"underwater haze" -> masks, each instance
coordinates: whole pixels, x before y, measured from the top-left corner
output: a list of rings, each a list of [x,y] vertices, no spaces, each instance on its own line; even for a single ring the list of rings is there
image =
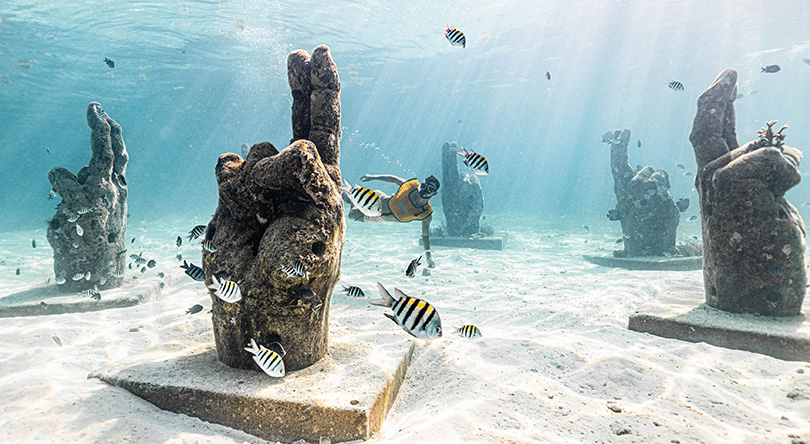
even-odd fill
[[[599,141],[605,130],[632,129],[631,162],[669,170],[673,196],[696,198],[692,178],[674,170],[677,162],[694,172],[694,157],[688,138],[698,96],[725,67],[738,69],[741,98],[736,103],[739,141],[752,140],[767,119],[789,124],[787,144],[801,148],[810,145],[806,105],[810,99],[810,41],[807,33],[810,11],[802,1],[681,0],[659,1],[615,0],[464,2],[298,1],[187,2],[139,1],[42,1],[6,0],[0,3],[0,192],[0,231],[40,228],[53,213],[47,172],[58,165],[75,172],[90,159],[86,105],[95,100],[121,125],[130,158],[128,169],[130,223],[168,214],[211,215],[217,200],[214,166],[220,153],[239,152],[241,144],[269,141],[281,150],[291,139],[286,63],[288,52],[328,44],[340,73],[342,114],[341,171],[353,183],[364,173],[422,177],[440,172],[440,146],[449,140],[487,156],[491,170],[484,179],[485,211],[525,213],[546,219],[602,220],[613,203],[608,147]],[[787,194],[806,218],[810,191],[806,180]],[[467,48],[452,47],[442,33],[444,23],[464,31]],[[779,73],[761,73],[761,66],[780,64]],[[666,88],[669,80],[681,81],[684,91]],[[114,61],[114,69],[104,64],[104,57]]]

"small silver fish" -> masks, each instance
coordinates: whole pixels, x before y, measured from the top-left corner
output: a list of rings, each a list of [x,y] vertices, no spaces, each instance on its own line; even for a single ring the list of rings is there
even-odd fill
[[[73,281],[78,281],[83,279],[84,278],[84,274],[82,273],[76,273],[72,278]]]
[[[251,339],[250,347],[243,348],[247,351],[253,354],[253,359],[265,373],[272,377],[279,378],[285,376],[285,371],[283,358],[286,353],[280,343],[276,342],[269,344],[269,348],[257,345],[254,339]]]
[[[73,242],[72,244],[73,248],[78,248],[79,246],[80,245],[76,242]]]
[[[62,347],[62,342],[61,340],[56,333],[55,333],[51,335],[52,340],[59,346]]]
[[[92,211],[92,208],[82,207],[76,212],[80,215],[82,215]]]
[[[68,217],[68,222],[73,223],[77,221],[79,219],[80,215],[76,214],[76,215]]]
[[[98,285],[104,285],[107,281],[107,277],[105,276],[103,276],[99,281]]]
[[[205,240],[201,242],[203,249],[212,253],[213,253],[217,251],[217,247],[215,246],[211,240]]]
[[[48,200],[51,200],[58,196],[54,189],[50,190]]]
[[[66,281],[67,280],[63,277],[59,277],[57,278],[56,278],[55,282],[57,285],[61,285],[65,283]]]
[[[93,296],[96,292],[97,294],[97,287],[94,286],[93,288],[87,289],[80,292],[79,293],[80,296],[89,297]]]
[[[83,228],[80,225],[76,224],[76,231],[77,233],[80,237],[83,236],[84,232]]]
[[[87,281],[88,279],[88,282],[91,278],[91,272],[89,271],[87,272],[86,272],[84,276]]]

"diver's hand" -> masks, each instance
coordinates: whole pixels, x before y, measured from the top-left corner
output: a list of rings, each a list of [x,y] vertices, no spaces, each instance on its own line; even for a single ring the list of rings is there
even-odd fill
[[[432,259],[431,253],[430,251],[426,251],[425,256],[427,260],[427,264],[428,268],[435,268],[435,263]]]
[[[373,176],[367,174],[362,176],[361,176],[360,180],[363,182],[367,182],[373,180]]]

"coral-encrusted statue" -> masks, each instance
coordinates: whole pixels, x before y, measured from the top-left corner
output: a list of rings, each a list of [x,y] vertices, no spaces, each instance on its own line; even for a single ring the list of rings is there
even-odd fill
[[[776,121],[768,122],[767,127],[759,131],[760,138],[740,147],[736,138],[734,101],[737,93],[737,71],[728,69],[721,73],[710,87],[701,94],[690,137],[698,165],[696,184],[700,197],[704,251],[704,281],[707,305],[727,311],[777,316],[800,315],[807,282],[805,255],[805,227],[797,211],[784,197],[785,192],[800,182],[799,164],[802,158],[801,151],[784,145],[786,125],[775,134],[772,128]]]
[[[251,355],[243,350],[253,339],[262,346],[278,341],[286,351],[284,362],[287,370],[301,369],[314,363],[326,354],[328,342],[328,316],[332,292],[338,280],[344,232],[343,204],[339,187],[340,91],[337,69],[326,46],[318,46],[310,58],[303,50],[290,53],[288,60],[288,76],[293,95],[293,143],[280,152],[268,142],[252,145],[245,160],[233,153],[220,155],[215,171],[219,187],[219,204],[206,232],[206,238],[216,246],[216,252],[203,251],[203,268],[207,274],[206,284],[210,286],[214,273],[226,271],[240,287],[242,299],[230,304],[212,294],[213,323],[217,350],[220,360],[233,367],[257,369]],[[291,276],[283,269],[295,266],[307,272]]]

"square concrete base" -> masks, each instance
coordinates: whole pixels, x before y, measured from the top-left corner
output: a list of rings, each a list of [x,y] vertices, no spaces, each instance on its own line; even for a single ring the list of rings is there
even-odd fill
[[[490,250],[501,250],[505,248],[508,237],[507,232],[496,232],[493,236],[475,237],[467,237],[447,236],[435,237],[431,236],[431,246],[437,246],[459,248],[468,248]],[[422,243],[420,238],[420,245]]]
[[[134,280],[128,280],[119,288],[101,291],[101,299],[98,301],[74,292],[65,292],[56,285],[41,286],[5,296],[0,298],[0,317],[33,316],[96,311],[112,308],[122,308],[157,299],[161,291],[160,283],[168,280],[154,277]]]
[[[730,313],[712,308],[706,305],[702,287],[682,294],[663,294],[656,302],[643,305],[629,318],[628,329],[691,342],[703,342],[722,347],[748,351],[768,355],[779,359],[795,361],[810,361],[810,324],[805,316],[781,318]]]
[[[264,439],[290,442],[300,439],[318,443],[321,437],[336,442],[370,438],[373,432],[379,431],[403,381],[414,347],[412,340],[400,334],[366,333],[331,341],[328,356],[308,368],[289,373],[283,379],[273,379],[256,367],[255,371],[230,368],[219,361],[213,344],[213,332],[206,331],[106,366],[89,375],[125,389],[163,409],[241,430]]]
[[[621,268],[635,270],[683,271],[698,270],[702,269],[702,256],[680,257],[674,257],[654,256],[623,258],[616,257],[611,254],[603,254],[599,255],[583,255],[584,259],[592,263],[603,266],[617,268]]]

